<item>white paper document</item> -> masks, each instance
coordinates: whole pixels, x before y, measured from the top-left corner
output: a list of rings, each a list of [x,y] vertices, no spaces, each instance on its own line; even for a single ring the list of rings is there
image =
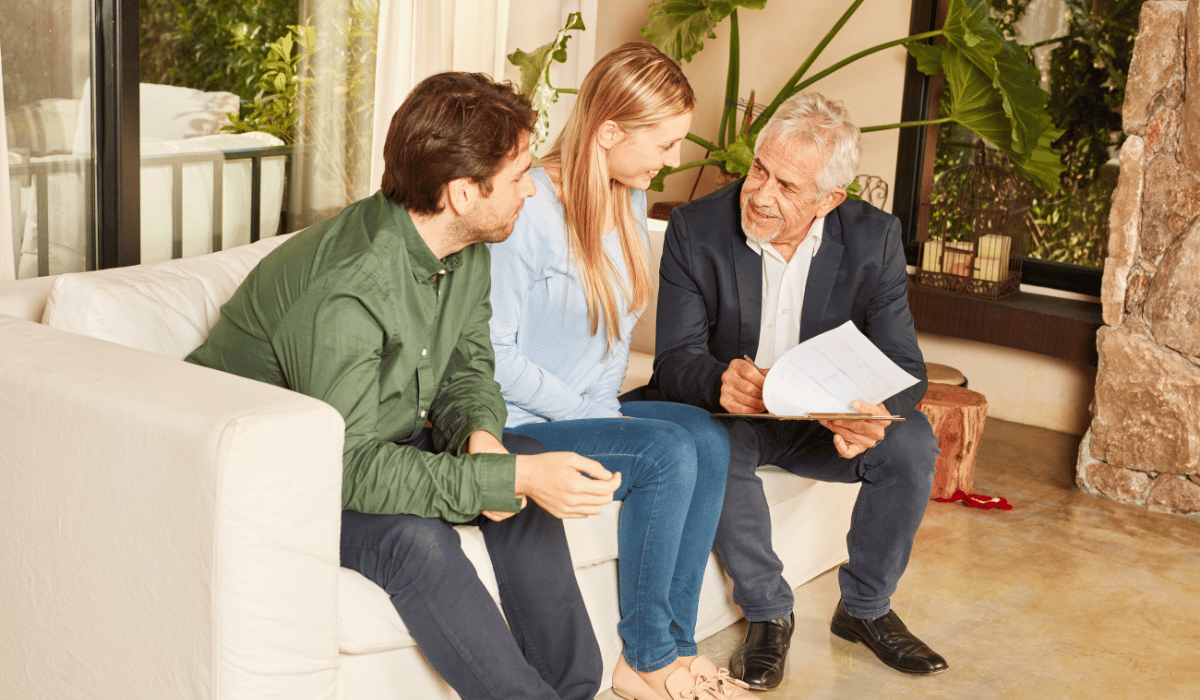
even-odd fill
[[[779,358],[766,377],[763,390],[764,400],[768,412],[782,416],[797,416],[813,413],[843,413],[856,412],[851,404],[856,398],[875,404],[920,381],[897,365],[866,338],[851,322],[847,321],[843,325],[814,337],[796,346]]]

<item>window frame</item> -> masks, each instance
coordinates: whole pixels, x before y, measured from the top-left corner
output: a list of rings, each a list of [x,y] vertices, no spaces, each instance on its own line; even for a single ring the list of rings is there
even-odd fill
[[[901,221],[907,261],[911,265],[917,265],[919,260],[918,232],[921,226],[921,205],[929,201],[929,193],[924,187],[932,185],[932,172],[927,170],[936,142],[936,126],[905,127],[900,130],[893,204],[893,212]],[[1100,297],[1103,270],[1081,266],[1022,257],[1022,284],[1047,288],[1094,297]],[[940,76],[926,76],[917,70],[915,59],[908,55],[902,101],[901,122],[928,120],[941,97]],[[946,10],[946,0],[913,0],[909,31],[913,34],[935,30],[942,25]]]
[[[140,32],[138,0],[93,0],[92,96],[93,190],[95,254],[98,269],[140,264],[140,130],[139,103],[140,61],[139,52]]]

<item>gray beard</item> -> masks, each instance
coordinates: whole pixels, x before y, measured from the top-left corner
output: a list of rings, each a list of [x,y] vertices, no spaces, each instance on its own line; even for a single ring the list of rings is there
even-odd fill
[[[743,208],[739,221],[743,234],[759,243],[769,243],[775,240],[782,232],[782,219],[776,219],[779,223],[775,232],[770,236],[766,238],[761,238],[751,233],[751,227],[747,225],[747,211]]]

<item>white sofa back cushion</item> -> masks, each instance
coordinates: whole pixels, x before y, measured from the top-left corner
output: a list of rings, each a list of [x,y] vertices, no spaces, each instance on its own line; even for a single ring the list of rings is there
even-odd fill
[[[131,267],[61,275],[54,281],[41,322],[49,326],[178,359],[182,359],[205,340],[209,331],[218,319],[220,306],[226,302],[249,272],[268,253],[293,234],[261,240],[254,244],[197,257]]]

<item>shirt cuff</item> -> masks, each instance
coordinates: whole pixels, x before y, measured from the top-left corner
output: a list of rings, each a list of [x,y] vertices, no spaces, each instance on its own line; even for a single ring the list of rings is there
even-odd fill
[[[520,502],[515,495],[515,455],[503,454],[479,454],[470,456],[478,466],[479,484],[483,510],[489,510],[509,512],[519,512]]]

